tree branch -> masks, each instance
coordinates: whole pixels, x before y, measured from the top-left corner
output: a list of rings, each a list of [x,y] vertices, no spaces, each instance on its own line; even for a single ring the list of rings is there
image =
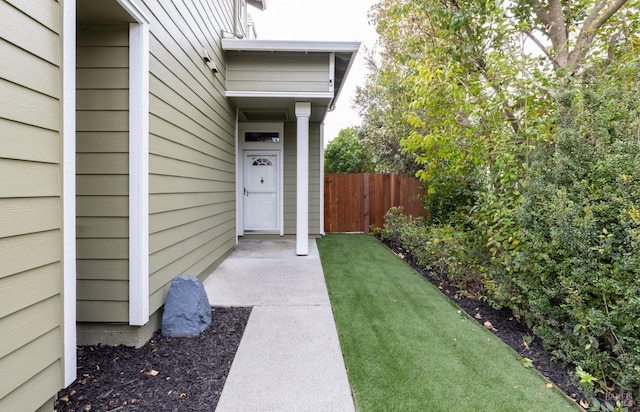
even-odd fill
[[[568,40],[568,34],[565,22],[561,0],[549,0],[548,12],[539,0],[526,0],[528,4],[532,7],[536,15],[544,27],[545,33],[551,41],[556,57],[551,59],[556,69],[565,66],[567,62],[568,56],[567,44]]]
[[[605,11],[598,19],[594,21],[593,27],[597,30],[617,12],[622,6],[626,4],[628,0],[615,0]]]
[[[533,9],[541,23],[548,29],[548,27],[551,23],[550,18],[548,14],[539,0],[526,0],[527,2]]]
[[[589,13],[589,14],[586,18],[583,23],[583,29],[584,31],[584,27],[588,27],[592,25],[595,20],[600,12],[605,6],[606,5],[608,0],[601,0],[597,2]]]
[[[519,131],[520,126],[518,118],[516,116],[511,110],[505,103],[504,106],[504,114],[511,126],[516,135]]]
[[[568,59],[568,32],[565,24],[564,17],[563,8],[560,0],[549,0],[549,12],[550,24],[549,28],[550,38],[556,54],[556,60],[559,66],[563,68],[566,64]]]
[[[607,70],[605,69],[610,65],[613,60],[615,56],[614,55],[615,47],[618,45],[620,37],[620,33],[616,31],[610,38],[608,43],[607,53],[607,57],[603,65],[603,70]]]
[[[478,58],[474,61],[481,74],[487,84],[500,98],[503,102],[502,104],[504,109],[503,113],[511,126],[514,132],[514,133],[518,133],[520,125],[517,117],[508,105],[502,91],[494,81],[490,78],[486,62],[483,58]]]
[[[605,8],[609,0],[600,0],[591,11],[585,20],[577,39],[574,47],[569,56],[568,65],[571,69],[571,72],[575,72],[588,52],[589,47],[595,38],[599,29],[629,0],[614,0]]]
[[[527,69],[522,61],[520,63],[521,69],[523,73],[535,87],[545,92],[551,97],[556,100],[557,94],[555,90],[555,89],[545,86],[536,80],[533,76]]]
[[[525,35],[535,43],[538,47],[547,57],[551,62],[553,64],[554,70],[556,70],[560,68],[559,64],[558,63],[554,57],[549,52],[542,42],[529,31],[524,31]]]

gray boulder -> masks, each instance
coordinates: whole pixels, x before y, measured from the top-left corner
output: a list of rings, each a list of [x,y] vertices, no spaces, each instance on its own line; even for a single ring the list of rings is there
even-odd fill
[[[211,309],[206,292],[202,283],[195,276],[176,276],[172,281],[165,304],[162,322],[162,335],[172,337],[191,337],[196,336],[203,332],[211,322]]]

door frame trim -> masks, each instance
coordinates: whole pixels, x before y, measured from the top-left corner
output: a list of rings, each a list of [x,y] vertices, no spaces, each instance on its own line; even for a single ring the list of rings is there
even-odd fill
[[[280,236],[284,236],[284,180],[285,158],[285,140],[286,140],[284,123],[278,122],[240,122],[238,118],[238,107],[236,113],[236,188],[236,236],[243,236],[244,234],[243,188],[244,180],[244,151],[263,151],[267,152],[272,151],[278,152],[280,165],[279,166],[279,192],[280,190],[279,200]],[[279,133],[280,138],[278,142],[245,142],[245,136],[246,132],[275,132]]]
[[[244,193],[243,195],[245,168],[246,166],[245,161],[247,156],[256,155],[272,155],[276,156],[278,174],[276,188],[277,192],[276,196],[277,206],[277,226],[276,230],[280,236],[284,236],[284,166],[283,151],[279,149],[271,150],[247,149],[241,150],[241,158],[239,170],[238,187],[238,196],[241,200],[238,204],[240,222],[239,220],[238,225],[240,235],[245,235],[244,200]],[[251,231],[251,233],[274,233],[270,230],[264,231]]]

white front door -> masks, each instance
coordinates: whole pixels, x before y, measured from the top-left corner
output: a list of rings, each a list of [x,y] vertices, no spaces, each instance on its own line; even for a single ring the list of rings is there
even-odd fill
[[[244,230],[249,231],[279,231],[278,216],[278,172],[279,168],[278,161],[278,156],[272,152],[268,154],[264,154],[257,152],[245,152],[244,159],[244,181],[243,194]]]

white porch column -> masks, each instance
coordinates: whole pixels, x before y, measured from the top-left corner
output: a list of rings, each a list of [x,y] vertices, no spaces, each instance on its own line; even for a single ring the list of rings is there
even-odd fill
[[[311,102],[296,102],[295,107],[295,112],[297,119],[297,169],[296,173],[297,187],[296,231],[296,254],[300,256],[304,256],[308,255],[309,230],[308,229],[309,222],[308,217],[309,195],[309,119],[311,112]]]

